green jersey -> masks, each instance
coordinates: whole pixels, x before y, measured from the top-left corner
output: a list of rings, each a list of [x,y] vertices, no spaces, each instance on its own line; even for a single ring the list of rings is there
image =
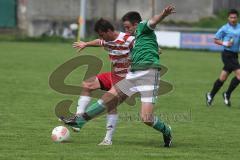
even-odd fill
[[[135,34],[135,43],[130,55],[131,59],[131,71],[140,70],[145,70],[151,68],[160,68],[159,56],[158,51],[158,44],[156,38],[156,36],[153,29],[151,29],[148,25],[148,21],[143,21],[138,24]]]

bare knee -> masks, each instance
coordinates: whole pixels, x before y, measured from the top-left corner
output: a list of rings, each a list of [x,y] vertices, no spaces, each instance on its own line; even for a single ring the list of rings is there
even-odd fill
[[[83,86],[81,87],[85,90],[90,90],[90,86],[88,82],[83,81],[81,86]]]
[[[227,79],[229,75],[229,73],[225,71],[222,71],[220,75],[219,79],[221,82],[225,82]]]
[[[82,84],[82,88],[85,90],[89,90],[89,91],[97,89],[95,84],[91,82],[89,82],[83,81]]]
[[[225,82],[226,81],[228,77],[226,76],[220,76],[219,79],[221,82]]]
[[[236,71],[236,77],[239,81],[240,80],[240,69]]]

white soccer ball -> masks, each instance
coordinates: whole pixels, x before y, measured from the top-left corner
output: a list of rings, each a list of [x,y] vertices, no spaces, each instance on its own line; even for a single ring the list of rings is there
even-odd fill
[[[57,126],[59,127],[55,127],[52,131],[52,133],[51,137],[54,142],[60,142],[67,141],[70,137],[70,133],[68,129],[66,127],[62,126]]]

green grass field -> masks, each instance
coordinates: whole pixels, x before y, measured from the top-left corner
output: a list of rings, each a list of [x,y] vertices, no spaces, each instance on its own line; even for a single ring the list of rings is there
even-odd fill
[[[96,146],[102,139],[105,133],[105,116],[99,117],[86,125],[80,133],[71,133],[71,141],[67,143],[53,143],[50,137],[52,128],[62,124],[58,121],[54,113],[55,105],[60,101],[66,99],[74,100],[75,102],[71,109],[74,110],[78,96],[66,95],[58,93],[50,88],[48,82],[49,75],[60,65],[77,55],[69,43],[42,43],[0,42],[0,86],[0,159],[7,160],[72,160],[77,159],[82,160],[87,159],[91,160],[120,159],[130,160],[141,159],[156,159],[193,160],[214,159],[212,160],[240,159],[240,140],[239,136],[240,130],[240,91],[239,86],[232,96],[232,108],[227,108],[223,103],[221,96],[222,91],[228,87],[229,79],[226,83],[215,99],[214,104],[211,108],[206,108],[204,95],[211,87],[217,77],[222,66],[220,55],[209,52],[191,51],[165,50],[163,55],[161,55],[161,63],[168,67],[170,71],[161,78],[174,85],[174,90],[166,95],[160,96],[156,105],[155,111],[158,116],[161,112],[164,118],[172,126],[174,139],[172,148],[168,149],[161,147],[162,143],[162,135],[150,128],[146,126],[136,119],[127,120],[124,116],[136,116],[139,110],[139,101],[135,107],[124,104],[119,107],[119,114],[124,118],[120,118],[114,138],[113,146],[109,147]],[[88,48],[84,53],[98,56],[104,61],[105,65],[102,71],[107,71],[109,66],[107,54],[101,49],[93,48]],[[80,68],[73,72],[65,82],[76,85],[80,84],[86,68]]]

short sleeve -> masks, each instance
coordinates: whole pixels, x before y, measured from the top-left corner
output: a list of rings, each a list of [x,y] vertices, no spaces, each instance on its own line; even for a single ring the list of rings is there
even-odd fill
[[[225,34],[225,26],[224,26],[220,28],[215,35],[215,38],[221,40],[224,38]]]
[[[154,31],[154,29],[150,28],[149,24],[148,26],[148,21],[143,21],[139,23],[138,26],[138,32],[145,34],[146,34],[150,33]]]
[[[105,46],[106,42],[102,39],[100,39],[100,43],[98,43],[102,46]]]

